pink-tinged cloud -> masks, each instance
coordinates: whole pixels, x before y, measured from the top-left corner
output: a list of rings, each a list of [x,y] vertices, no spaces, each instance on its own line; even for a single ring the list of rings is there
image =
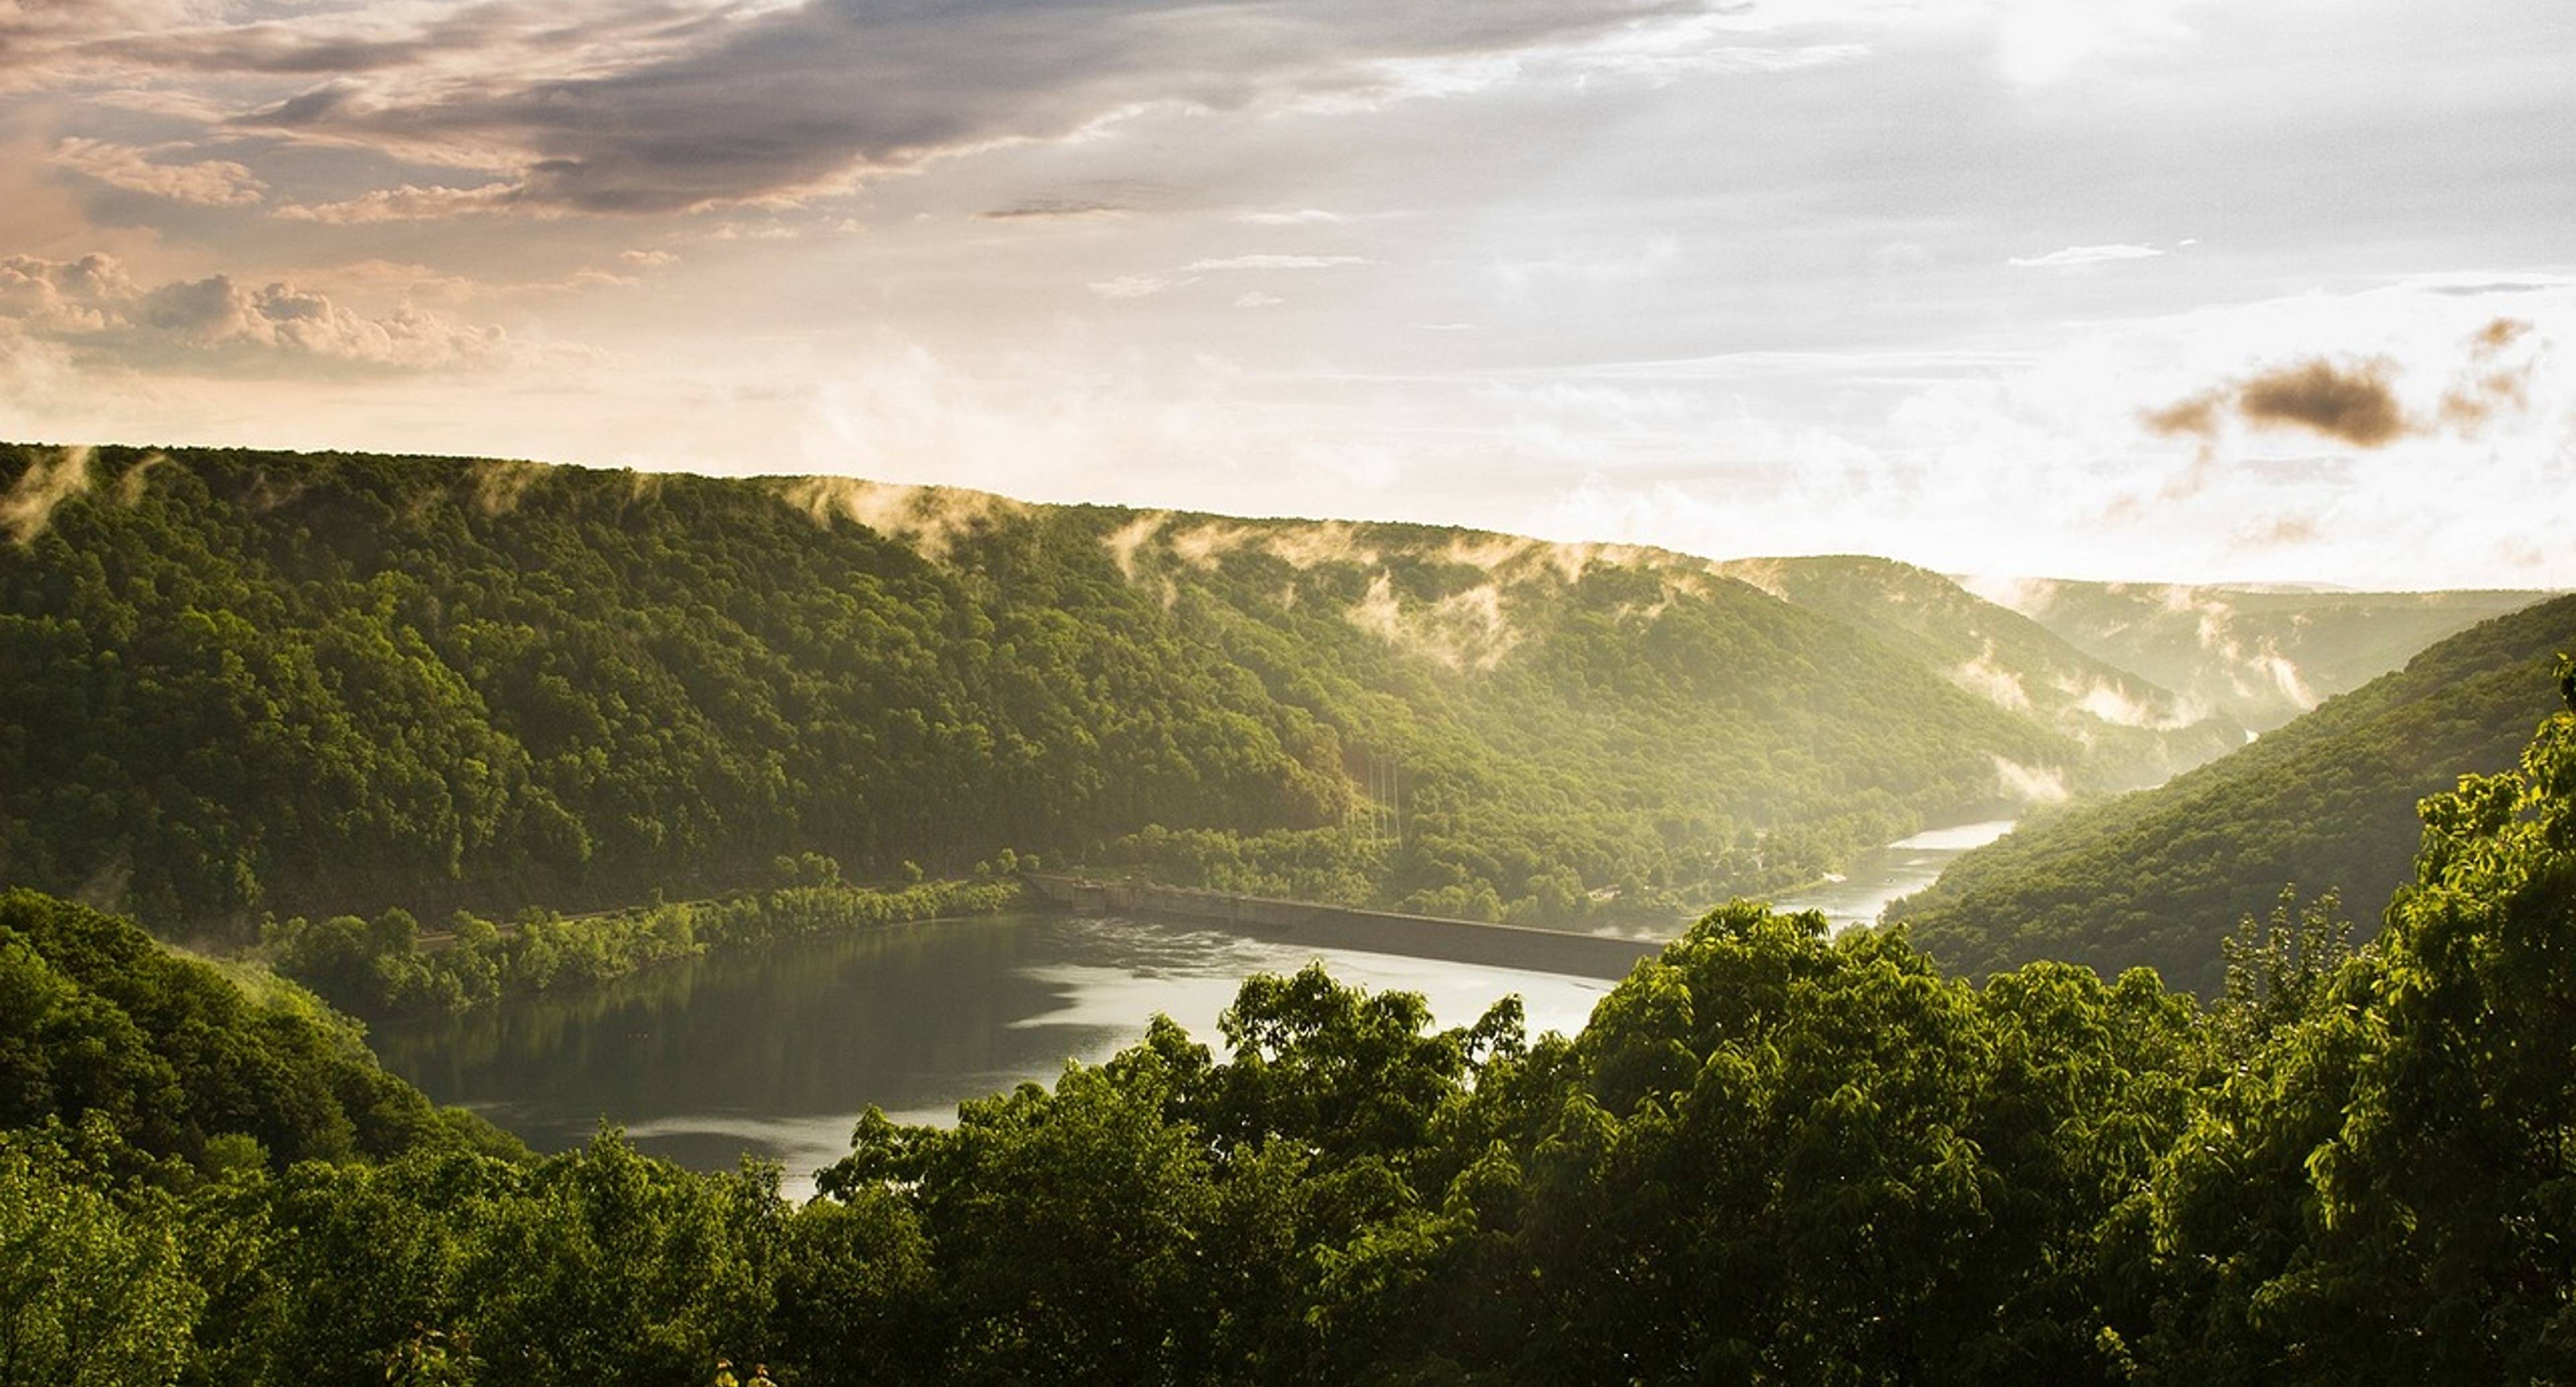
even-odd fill
[[[254,287],[222,274],[146,287],[108,256],[94,255],[66,262],[19,256],[0,259],[0,323],[75,348],[101,350],[119,362],[150,361],[233,370],[296,369],[299,362],[400,370],[470,369],[503,365],[514,358],[515,346],[505,332],[407,305],[382,316],[361,313],[324,295],[282,281]]]
[[[168,151],[82,138],[60,140],[49,156],[54,165],[113,187],[183,203],[211,206],[236,206],[259,203],[267,188],[245,165],[230,160],[166,161],[154,156]]]
[[[494,182],[474,187],[418,186],[408,184],[392,189],[372,190],[356,198],[321,204],[291,204],[277,208],[274,215],[282,219],[337,225],[353,225],[416,220],[434,220],[507,211],[521,201],[525,190],[517,184]]]

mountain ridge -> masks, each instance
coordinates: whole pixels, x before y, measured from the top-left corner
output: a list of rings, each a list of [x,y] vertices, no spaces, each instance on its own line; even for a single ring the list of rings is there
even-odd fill
[[[2229,755],[2157,787],[2077,809],[1960,857],[1930,889],[1892,904],[1885,916],[1948,966],[1980,974],[2041,957],[2084,963],[2107,973],[2141,964],[2157,967],[2175,985],[2210,993],[2222,974],[2220,943],[2248,915],[2261,916],[2293,882],[2307,896],[2339,890],[2346,910],[2367,924],[2402,879],[2394,866],[2418,838],[2416,803],[2467,773],[2509,769],[2514,753],[2556,706],[2550,670],[2558,652],[2576,649],[2576,594],[2544,600],[2439,641],[2393,671]]]

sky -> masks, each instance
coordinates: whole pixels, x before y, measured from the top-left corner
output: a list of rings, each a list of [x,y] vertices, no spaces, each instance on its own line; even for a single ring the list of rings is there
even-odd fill
[[[1749,0],[243,0],[0,0],[0,438],[473,454],[725,474],[840,473],[1059,501],[1431,522],[1733,555],[1869,551],[1956,573],[2420,587],[2576,587],[2576,8],[2560,0]]]

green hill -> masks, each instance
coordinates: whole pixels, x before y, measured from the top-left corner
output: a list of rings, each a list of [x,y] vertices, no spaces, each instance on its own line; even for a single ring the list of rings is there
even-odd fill
[[[2259,732],[2279,727],[2334,695],[2354,690],[2439,639],[2551,595],[2537,590],[2368,593],[2325,590],[2022,579],[1968,583],[1973,590],[2017,611],[2095,657],[2169,688],[2197,707],[2215,710]]]
[[[819,852],[864,882],[962,871],[1007,849],[1228,887],[1566,924],[1608,912],[1664,921],[1725,894],[1777,889],[1924,822],[1976,813],[2024,786],[2117,786],[2173,752],[2138,741],[2100,747],[1962,689],[1910,647],[1660,551],[1548,544],[1479,532],[1025,505],[992,496],[817,478],[715,479],[411,457],[0,449],[0,604],[0,878],[238,939],[262,913],[570,909],[768,884],[779,856]]]
[[[222,1160],[217,1137],[248,1138],[280,1168],[299,1160],[386,1157],[417,1149],[516,1151],[516,1143],[462,1112],[437,1110],[412,1086],[381,1069],[356,1030],[295,987],[255,973],[238,974],[168,950],[131,922],[25,890],[0,891],[0,1129],[103,1122],[119,1141],[145,1156],[208,1164]]]
[[[2155,783],[2243,745],[2245,728],[2205,700],[2185,697],[2084,651],[2032,618],[1974,595],[1949,578],[1900,562],[1867,556],[1737,559],[1718,567],[1798,606],[1836,616],[1892,643],[1971,692],[2077,739],[2100,761],[2134,777],[2123,788]],[[2391,654],[2382,669],[2395,665],[2411,648]]]
[[[227,1132],[198,1169],[135,1157],[101,1115],[74,1132],[0,1109],[0,1356],[13,1383],[254,1384],[947,1383],[1854,1383],[2341,1387],[2356,1383],[2565,1385],[2576,1250],[2566,1235],[2576,1083],[2566,1052],[2576,972],[2576,714],[2544,723],[2516,773],[2476,779],[2427,802],[2421,855],[2381,934],[2356,952],[2328,921],[2292,921],[2239,956],[2222,999],[2204,1007],[2136,969],[2115,980],[2044,961],[1967,984],[1894,935],[1736,902],[1712,912],[1605,995],[1578,1036],[1528,1036],[1513,998],[1466,1026],[1435,1030],[1422,996],[1341,987],[1321,967],[1246,980],[1209,1039],[1163,1019],[1109,1060],[961,1105],[953,1123],[902,1126],[871,1108],[810,1201],[784,1198],[774,1166],[699,1174],[643,1157],[611,1129],[577,1152],[512,1161],[424,1142],[389,1158],[263,1164]],[[24,1031],[21,920],[149,958],[140,929],[17,892],[0,909],[0,1078],[100,1067],[79,1024]],[[147,1005],[146,1047],[233,1054],[242,1028]]]
[[[1934,886],[1889,908],[1927,951],[1955,967],[1981,974],[2043,957],[2086,963],[2108,974],[2145,963],[2178,985],[2211,992],[2222,974],[2219,943],[2246,915],[2266,913],[2288,882],[2310,895],[2336,889],[2356,916],[2371,920],[2403,877],[2402,865],[2420,834],[2414,806],[2466,773],[2504,770],[2553,704],[2547,675],[2555,652],[2576,649],[2576,596],[2545,601],[2469,629],[2425,650],[2406,665],[2226,757],[2154,790],[2138,792],[2034,825],[1957,860]]]

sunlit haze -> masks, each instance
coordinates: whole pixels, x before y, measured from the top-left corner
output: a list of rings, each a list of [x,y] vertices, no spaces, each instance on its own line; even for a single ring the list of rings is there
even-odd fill
[[[2576,9],[2556,0],[2191,3],[2187,0],[1462,0],[1177,4],[1159,0],[411,0],[0,0],[0,438],[478,454],[734,474],[820,472],[980,488],[1030,499],[1435,522],[1727,555],[1870,551],[1951,572],[2423,586],[2576,586]]]

